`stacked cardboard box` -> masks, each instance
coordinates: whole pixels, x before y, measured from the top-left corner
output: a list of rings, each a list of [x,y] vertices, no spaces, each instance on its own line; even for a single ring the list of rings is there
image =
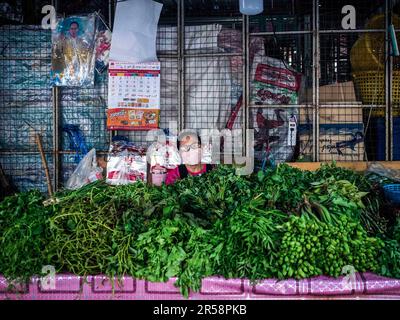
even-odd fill
[[[362,107],[358,104],[342,106],[332,104],[320,106],[319,113],[320,132],[319,139],[319,153],[320,161],[364,161],[364,127],[362,119]],[[312,107],[301,107],[299,116],[300,150],[300,155],[307,158],[312,157],[313,143]]]

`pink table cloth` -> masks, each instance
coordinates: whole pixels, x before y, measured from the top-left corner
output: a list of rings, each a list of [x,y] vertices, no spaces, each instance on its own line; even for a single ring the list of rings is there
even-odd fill
[[[296,280],[292,279],[281,281],[270,279],[265,280],[255,285],[251,285],[248,279],[226,279],[219,277],[211,277],[203,279],[202,290],[197,293],[190,293],[189,300],[238,300],[261,299],[400,299],[400,279],[392,279],[383,277],[370,273],[358,273],[349,281],[343,277],[335,278],[321,276],[302,280]],[[18,286],[15,294],[7,291],[8,284],[4,277],[0,277],[0,299],[27,300],[107,300],[111,299],[134,300],[180,300],[185,299],[174,285],[175,278],[165,283],[154,283],[129,277],[124,277],[121,286],[115,284],[114,294],[110,282],[106,276],[89,276],[85,278],[67,274],[56,275],[55,287],[50,290],[44,290],[40,283],[40,278],[32,278],[29,284]]]

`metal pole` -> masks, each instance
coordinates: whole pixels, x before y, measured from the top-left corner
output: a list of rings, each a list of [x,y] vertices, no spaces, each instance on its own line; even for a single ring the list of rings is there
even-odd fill
[[[185,128],[184,119],[185,93],[184,95],[185,89],[185,58],[184,54],[185,50],[185,46],[184,27],[185,27],[184,20],[184,0],[178,0],[178,15],[177,28],[178,36],[177,34],[178,44],[178,130],[181,131]]]
[[[250,62],[249,55],[249,15],[242,15],[242,40],[243,62],[243,70],[242,68],[243,76],[243,93],[242,97],[243,101],[242,112],[243,112],[242,135],[242,146],[243,144],[242,153],[245,157],[246,155],[247,148],[246,146],[248,139],[246,130],[249,128],[249,107],[250,101],[249,94],[250,82],[249,71],[250,65],[249,67]]]
[[[312,28],[313,32],[313,70],[312,74],[313,78],[312,80],[313,86],[313,123],[312,128],[313,132],[313,136],[312,140],[313,144],[313,161],[319,161],[319,112],[318,107],[319,97],[319,31],[318,33],[319,25],[318,16],[319,12],[318,7],[318,0],[313,0],[313,24]]]
[[[390,54],[390,36],[388,28],[391,23],[391,0],[385,0],[385,29],[386,27],[385,36],[385,50],[387,59],[385,59],[385,107],[385,137],[386,135],[385,144],[385,160],[388,161],[392,160],[392,128],[392,121],[391,98],[392,74],[392,58]]]
[[[59,146],[60,142],[59,129],[59,88],[55,86],[52,89],[52,105],[53,121],[52,126],[53,126],[52,130],[53,134],[53,181],[52,188],[53,192],[56,192],[60,184],[59,178],[60,170],[60,161]],[[58,10],[58,1],[55,1],[54,4],[56,11]],[[52,195],[49,190],[49,195]]]
[[[60,185],[59,177],[60,171],[60,162],[59,145],[60,141],[59,130],[59,88],[54,86],[52,91],[53,95],[52,103],[53,107],[53,129],[52,127],[53,134],[53,179],[54,183],[52,185],[55,193]]]
[[[343,29],[338,29],[334,30],[322,30],[318,32],[322,34],[323,34],[346,33],[380,33],[385,31],[385,29],[351,29],[347,30]]]
[[[108,10],[109,14],[108,19],[109,27],[112,31],[113,27],[113,23],[112,14],[113,6],[115,10],[115,8],[116,2],[115,4],[114,0],[109,0],[108,3],[109,5]],[[111,145],[112,139],[117,133],[116,131],[112,130],[110,130],[109,135],[109,140]]]

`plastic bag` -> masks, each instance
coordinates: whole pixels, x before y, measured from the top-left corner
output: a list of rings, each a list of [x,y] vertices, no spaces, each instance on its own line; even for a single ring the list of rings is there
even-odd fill
[[[114,185],[130,184],[140,180],[145,182],[147,178],[147,165],[146,156],[143,149],[139,149],[129,142],[123,141],[116,141],[111,145],[107,165],[107,183]]]
[[[298,93],[301,83],[302,75],[291,68],[282,60],[269,57],[264,57],[257,54],[255,57],[252,67],[251,77],[252,83],[251,101],[256,104],[263,105],[294,104],[298,104]]]
[[[109,60],[109,53],[110,53],[112,33],[108,28],[103,19],[99,15],[98,19],[96,35],[96,41],[95,54],[96,60],[95,64],[96,70],[100,73],[104,72],[108,68]]]
[[[233,53],[238,53],[238,56],[230,56],[230,66],[232,75],[235,79],[237,77],[241,79],[242,75],[243,59],[242,55],[243,50],[242,43],[242,32],[238,30],[227,28],[223,28],[218,35],[218,47],[223,48],[226,52]],[[260,37],[251,37],[249,47],[249,54],[250,64],[252,64],[255,54],[257,53],[264,56],[264,38]]]
[[[392,180],[398,182],[400,182],[400,170],[393,169],[387,168],[382,165],[378,163],[373,163],[369,165],[367,171],[366,169],[366,173],[373,173],[378,175]]]
[[[66,184],[66,189],[74,190],[79,188],[94,181],[102,179],[102,169],[97,166],[96,151],[94,148],[90,150],[80,162],[75,170],[68,180]]]

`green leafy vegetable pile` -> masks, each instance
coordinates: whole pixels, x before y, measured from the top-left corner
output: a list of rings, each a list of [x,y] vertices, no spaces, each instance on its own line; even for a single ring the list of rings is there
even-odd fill
[[[351,265],[358,271],[370,271],[392,277],[400,277],[400,220],[392,227],[382,213],[382,198],[375,182],[358,173],[331,165],[325,165],[315,172],[303,171],[284,164],[249,176],[236,175],[234,167],[222,166],[199,178],[190,176],[170,186],[154,187],[140,182],[124,186],[109,186],[101,180],[74,191],[61,191],[50,205],[42,203],[44,199],[36,190],[6,198],[0,205],[0,272],[11,280],[26,281],[30,276],[40,274],[43,265],[55,265],[58,272],[71,272],[78,275],[105,274],[113,278],[127,275],[152,281],[165,281],[174,276],[183,295],[187,296],[190,290],[199,291],[203,277],[218,275],[228,278],[247,278],[254,282],[266,278],[302,278],[320,275],[340,276],[345,266]]]

